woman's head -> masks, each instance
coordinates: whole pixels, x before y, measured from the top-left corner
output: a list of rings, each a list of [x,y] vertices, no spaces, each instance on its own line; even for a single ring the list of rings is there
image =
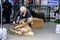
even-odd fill
[[[20,8],[20,12],[21,12],[24,17],[25,15],[27,10],[26,7],[22,6]]]

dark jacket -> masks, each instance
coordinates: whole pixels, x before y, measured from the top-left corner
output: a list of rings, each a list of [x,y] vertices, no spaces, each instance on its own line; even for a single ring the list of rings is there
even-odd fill
[[[21,19],[26,18],[26,19],[32,16],[29,10],[27,10],[26,15],[25,17],[21,17],[23,18]],[[16,13],[16,14],[13,20],[16,21],[17,17],[22,15],[19,14],[21,13],[20,12]]]
[[[10,15],[12,11],[11,11],[12,6],[10,2],[8,2],[6,3],[5,1],[2,5],[2,8],[3,8],[3,15]],[[6,6],[8,6],[6,7]],[[7,8],[8,7],[8,8]]]

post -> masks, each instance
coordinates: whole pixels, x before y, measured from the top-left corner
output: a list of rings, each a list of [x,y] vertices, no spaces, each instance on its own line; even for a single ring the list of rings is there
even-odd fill
[[[48,7],[49,9],[49,23],[50,21],[50,7]]]
[[[2,27],[2,0],[1,1],[1,29]]]
[[[59,1],[59,15],[60,13],[60,0]]]

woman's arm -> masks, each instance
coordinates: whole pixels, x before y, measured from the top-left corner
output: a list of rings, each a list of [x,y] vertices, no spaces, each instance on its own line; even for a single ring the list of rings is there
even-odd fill
[[[15,24],[17,19],[18,14],[19,16],[19,10],[15,15],[13,19],[13,24]]]

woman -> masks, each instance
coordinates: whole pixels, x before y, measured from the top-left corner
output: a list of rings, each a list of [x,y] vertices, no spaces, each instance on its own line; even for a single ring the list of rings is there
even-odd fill
[[[19,21],[23,19],[26,19],[25,23],[26,22],[28,22],[28,19],[32,17],[31,13],[29,11],[26,7],[22,6],[20,8],[20,13],[16,14],[14,20],[13,19],[13,24],[16,24],[16,20],[18,17],[19,15]],[[29,23],[30,28],[31,26],[31,24]],[[31,19],[30,23],[32,21]]]

